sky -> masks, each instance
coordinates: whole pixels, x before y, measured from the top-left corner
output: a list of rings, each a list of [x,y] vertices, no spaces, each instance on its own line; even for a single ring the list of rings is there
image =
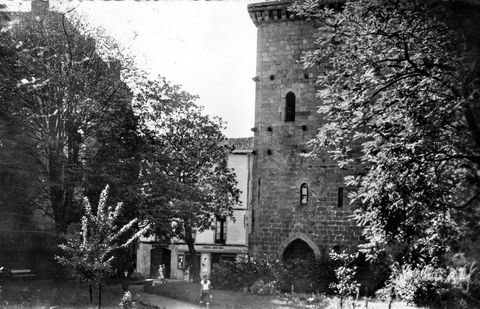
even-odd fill
[[[89,19],[89,23],[103,27],[109,34],[131,50],[141,65],[153,74],[162,76],[173,83],[181,85],[184,90],[201,98],[196,102],[205,107],[205,113],[214,116],[220,116],[227,124],[227,128],[224,132],[227,137],[245,137],[254,135],[250,130],[254,125],[255,82],[251,79],[255,76],[256,42],[256,29],[247,12],[247,3],[260,2],[256,0],[197,1],[186,0],[140,1],[127,0],[123,1],[66,1],[62,5],[54,0],[50,0],[51,7],[64,10],[74,8]],[[29,10],[30,1],[16,0],[20,4]],[[13,0],[8,0],[7,5],[12,6]]]

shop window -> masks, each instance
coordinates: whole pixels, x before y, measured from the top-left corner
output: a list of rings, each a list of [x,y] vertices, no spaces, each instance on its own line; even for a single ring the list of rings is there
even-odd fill
[[[185,258],[184,260],[184,255],[178,255],[177,262],[177,267],[178,269],[183,270],[184,268]]]

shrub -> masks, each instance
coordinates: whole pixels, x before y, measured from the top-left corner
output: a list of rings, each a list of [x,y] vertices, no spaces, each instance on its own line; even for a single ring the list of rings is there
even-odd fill
[[[274,276],[279,285],[280,290],[284,292],[288,292],[292,290],[303,293],[318,292],[326,293],[330,292],[329,284],[335,279],[331,261],[327,260],[309,260],[295,259],[279,264],[274,270]]]
[[[430,307],[438,305],[442,295],[448,290],[448,284],[445,283],[445,269],[437,269],[429,265],[422,267],[413,268],[409,265],[405,265],[400,268],[394,268],[392,275],[393,275],[391,282],[396,296],[405,301],[420,306],[430,306]]]
[[[255,281],[251,287],[250,290],[253,294],[262,295],[273,295],[278,293],[279,292],[276,281],[265,282],[261,279]]]
[[[275,286],[275,289],[285,292],[290,292],[293,288],[295,292],[329,292],[329,285],[334,279],[333,264],[328,260],[316,260],[312,261],[299,259],[283,262],[270,256],[265,255],[252,257],[247,256],[239,257],[235,262],[225,261],[214,265],[212,269],[211,276],[212,284],[216,287],[226,289],[239,289],[245,287],[253,288],[254,283],[256,289],[260,289],[261,281],[265,285],[270,284]]]
[[[436,268],[430,265],[414,268],[410,265],[405,265],[401,267],[396,266],[392,267],[392,274],[385,287],[376,292],[377,297],[386,300],[393,296],[412,304],[419,306],[433,308],[457,308],[461,309],[465,308],[480,308],[480,303],[478,300],[478,292],[475,288],[478,284],[478,273],[474,263],[462,267]]]
[[[241,287],[240,279],[238,275],[238,272],[234,263],[235,262],[226,261],[217,264],[213,264],[210,279],[213,285],[213,286],[224,289],[235,289]]]
[[[211,280],[213,285],[220,288],[229,289],[238,289],[252,286],[256,280],[261,279],[266,282],[275,281],[275,269],[279,268],[278,265],[280,261],[268,256],[251,257],[247,256],[239,256],[235,262],[227,261],[222,261],[221,263],[214,265],[211,274]]]

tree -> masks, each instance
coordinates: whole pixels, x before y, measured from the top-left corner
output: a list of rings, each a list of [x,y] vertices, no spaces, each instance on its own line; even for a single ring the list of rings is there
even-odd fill
[[[92,301],[92,296],[91,285],[98,287],[98,308],[101,308],[101,297],[102,285],[107,277],[113,273],[112,264],[117,250],[126,248],[142,235],[145,233],[148,227],[138,229],[138,220],[134,219],[124,225],[118,225],[122,209],[122,203],[118,203],[115,207],[111,206],[107,208],[108,189],[108,185],[101,194],[96,212],[92,208],[87,197],[84,198],[84,214],[82,218],[81,228],[81,232],[66,235],[64,244],[59,246],[62,251],[62,255],[56,257],[59,263],[63,265],[74,278],[89,285],[90,289],[90,301]]]
[[[153,117],[150,122],[153,138],[151,153],[142,170],[142,176],[145,181],[146,210],[145,215],[150,221],[156,223],[156,234],[170,238],[174,237],[183,240],[187,243],[191,256],[189,263],[193,266],[194,280],[198,280],[199,266],[194,245],[194,233],[211,228],[216,215],[223,216],[232,216],[232,206],[238,202],[239,191],[236,187],[237,183],[233,172],[227,168],[226,161],[229,149],[224,136],[221,132],[222,122],[217,118],[212,118],[202,114],[202,110],[194,104],[195,97],[182,93],[177,93],[176,109],[170,111],[165,115],[164,104],[153,105]]]
[[[475,23],[479,15],[479,6],[461,1],[401,1],[387,0],[373,1],[361,0],[348,2],[336,7],[320,6],[318,2],[308,0],[294,6],[297,13],[310,16],[320,23],[316,50],[306,52],[302,60],[306,67],[318,73],[318,90],[319,111],[326,120],[314,141],[312,155],[327,147],[341,166],[362,162],[366,170],[365,174],[349,176],[345,181],[355,189],[351,196],[357,207],[355,215],[368,241],[363,248],[371,253],[387,249],[402,263],[417,264],[433,263],[440,264],[447,251],[463,250],[474,256],[473,247],[461,243],[463,238],[475,243],[479,236],[480,164],[480,92],[480,42]]]
[[[29,156],[34,163],[29,166],[29,177],[35,181],[39,193],[29,198],[30,204],[34,204],[53,218],[58,233],[64,233],[69,223],[78,220],[80,196],[85,185],[87,163],[100,157],[97,152],[102,147],[99,137],[119,127],[119,123],[130,117],[131,91],[120,79],[121,64],[113,59],[103,59],[98,51],[96,40],[81,33],[81,24],[72,17],[68,22],[65,16],[57,13],[47,12],[43,17],[27,13],[22,16],[17,24],[0,34],[1,44],[5,52],[1,54],[0,85],[0,97],[2,101],[2,120],[9,126],[15,128],[20,137],[14,141],[22,145],[25,155]],[[120,116],[115,122],[111,122],[113,115]]]

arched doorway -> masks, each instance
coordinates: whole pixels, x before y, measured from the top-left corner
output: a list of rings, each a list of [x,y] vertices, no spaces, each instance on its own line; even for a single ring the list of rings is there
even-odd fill
[[[292,261],[297,259],[314,261],[315,257],[314,250],[304,241],[298,238],[288,244],[282,254],[282,258],[285,262]]]

